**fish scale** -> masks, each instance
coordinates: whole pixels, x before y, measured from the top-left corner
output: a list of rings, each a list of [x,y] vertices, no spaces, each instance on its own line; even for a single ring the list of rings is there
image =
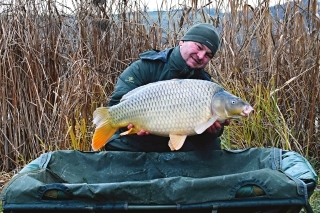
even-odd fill
[[[94,124],[96,124],[96,129],[93,139],[93,149],[95,150],[106,143],[107,141],[118,128],[127,126],[129,124],[134,124],[133,128],[121,134],[131,134],[136,133],[142,130],[148,131],[149,133],[161,136],[170,136],[169,146],[173,150],[179,149],[183,144],[186,136],[200,134],[213,124],[216,121],[224,121],[225,119],[238,118],[242,116],[247,116],[253,109],[250,105],[239,98],[229,93],[217,84],[209,81],[190,79],[175,79],[152,83],[139,87],[131,91],[124,95],[119,104],[113,106],[108,108],[105,107],[99,108],[94,112]]]

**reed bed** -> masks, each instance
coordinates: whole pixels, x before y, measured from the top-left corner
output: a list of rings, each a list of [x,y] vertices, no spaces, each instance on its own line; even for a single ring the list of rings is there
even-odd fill
[[[233,1],[179,1],[178,6],[169,1],[159,2],[158,10],[151,13],[146,12],[147,5],[139,1],[83,1],[79,3],[67,0],[68,4],[58,1],[22,0],[18,1],[8,0],[0,4],[0,79],[1,85],[0,118],[0,147],[1,171],[11,171],[24,165],[42,153],[54,150],[65,149],[89,150],[94,127],[92,123],[92,113],[96,108],[107,104],[118,76],[132,61],[136,60],[141,52],[151,49],[162,49],[176,45],[183,34],[192,24],[200,22],[212,23],[218,28],[222,40],[221,47],[207,69],[215,81],[254,105],[255,112],[248,120],[233,121],[222,136],[224,148],[235,149],[250,147],[277,147],[296,151],[305,156],[316,166],[320,159],[319,103],[320,61],[320,27],[319,6],[315,0],[287,2],[280,2],[271,8],[268,1],[256,1],[256,5],[247,4],[245,0]],[[208,8],[216,12],[213,14],[208,12]]]

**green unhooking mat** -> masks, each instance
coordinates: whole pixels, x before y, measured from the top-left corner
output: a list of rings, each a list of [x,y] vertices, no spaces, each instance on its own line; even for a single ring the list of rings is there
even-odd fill
[[[253,206],[255,212],[265,212],[260,209],[264,209],[269,213],[272,206],[274,212],[297,212],[303,207],[309,212],[313,212],[307,201],[316,186],[317,176],[313,169],[305,158],[295,152],[272,148],[254,148],[245,150],[231,151],[224,150],[201,152],[167,152],[163,153],[121,152],[112,151],[104,152],[58,151],[43,154],[8,182],[1,193],[1,198],[4,212],[12,212],[46,210],[97,212],[111,210],[126,210],[159,209],[174,210],[208,209],[220,212],[236,208],[239,213],[241,208],[249,212],[248,208]]]

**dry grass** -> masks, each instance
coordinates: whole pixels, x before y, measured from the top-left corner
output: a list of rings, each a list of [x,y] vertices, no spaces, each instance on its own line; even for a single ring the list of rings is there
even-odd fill
[[[1,3],[0,28],[0,70],[1,94],[0,145],[1,171],[9,171],[34,159],[44,152],[60,149],[69,149],[90,150],[90,146],[93,128],[92,123],[92,112],[97,107],[106,104],[115,84],[117,76],[142,52],[151,48],[160,49],[175,46],[180,38],[188,27],[199,21],[212,23],[219,28],[222,41],[221,48],[207,70],[215,80],[229,90],[247,100],[255,106],[255,113],[250,119],[232,123],[223,136],[224,144],[227,148],[262,147],[274,146],[297,151],[316,163],[320,160],[319,105],[320,101],[319,88],[320,76],[319,63],[320,37],[319,33],[320,23],[316,1],[309,0],[306,5],[299,1],[291,4],[279,4],[274,15],[269,8],[268,1],[258,1],[256,6],[245,4],[245,1],[229,1],[230,13],[221,14],[224,8],[222,2],[208,3],[204,1],[181,1],[177,7],[163,1],[154,18],[145,12],[145,5],[135,1],[106,1],[114,6],[112,10],[108,3],[94,3],[83,1],[80,5],[73,1],[73,7],[69,8],[54,1],[9,1]],[[204,6],[216,9],[217,15],[210,15],[204,10]],[[163,13],[161,9],[182,9]]]

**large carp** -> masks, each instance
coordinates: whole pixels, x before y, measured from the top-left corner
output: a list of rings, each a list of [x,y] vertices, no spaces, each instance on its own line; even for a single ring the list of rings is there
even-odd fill
[[[187,136],[192,135],[201,134],[216,121],[224,122],[227,119],[235,119],[244,116],[248,116],[253,109],[250,104],[224,90],[222,87],[215,83],[203,80],[187,79],[173,79],[148,84],[137,88],[129,92],[123,96],[119,104],[109,107],[101,107],[96,109],[93,114],[93,122],[96,126],[95,132],[93,136],[92,145],[93,150],[97,150],[104,146],[113,134],[121,127],[125,127],[129,124],[134,124],[133,128],[121,134],[122,135],[138,133],[141,129],[155,135],[170,137],[169,146],[172,150],[177,150],[181,148]]]

